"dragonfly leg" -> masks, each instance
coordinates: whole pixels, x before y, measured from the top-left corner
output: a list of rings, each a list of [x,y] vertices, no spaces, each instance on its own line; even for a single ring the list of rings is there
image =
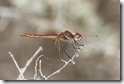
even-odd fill
[[[80,49],[80,46],[85,46],[82,44],[74,43],[73,41],[73,48],[76,49]]]

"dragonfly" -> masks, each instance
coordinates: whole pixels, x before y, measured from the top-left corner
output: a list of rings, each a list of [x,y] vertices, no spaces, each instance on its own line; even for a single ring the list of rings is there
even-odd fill
[[[79,42],[85,38],[84,34],[83,36],[79,33],[78,32],[74,33],[71,32],[67,30],[58,34],[53,33],[55,34],[32,34],[26,33],[20,34],[20,36],[29,37],[38,38],[42,38],[55,39],[55,44],[58,44],[59,46],[59,54],[61,50],[60,49],[61,45],[61,41],[66,41],[67,43],[62,47],[62,51],[63,49],[65,53],[69,58],[71,58],[71,56],[69,56],[67,52],[65,52],[65,50],[70,42],[71,43],[73,44],[73,48],[76,49],[80,49],[80,46],[85,46],[83,44],[79,44]]]

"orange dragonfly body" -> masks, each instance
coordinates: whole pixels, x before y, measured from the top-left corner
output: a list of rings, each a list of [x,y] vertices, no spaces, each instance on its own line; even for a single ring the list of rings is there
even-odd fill
[[[21,36],[29,37],[40,38],[51,38],[55,39],[55,43],[56,43],[60,44],[60,40],[66,41],[71,40],[76,43],[77,42],[81,40],[82,38],[81,34],[77,33],[74,34],[67,30],[63,32],[62,32],[59,34],[29,34],[25,33],[20,35]]]
[[[66,45],[71,41],[73,44],[73,48],[76,49],[81,49],[79,48],[81,46],[85,46],[83,44],[79,44],[79,43],[82,39],[82,35],[79,33],[71,33],[71,32],[67,30],[58,34],[30,34],[26,33],[19,35],[21,36],[28,37],[41,38],[46,38],[55,39],[55,43],[56,45],[58,42],[59,47],[59,53],[60,51],[60,45],[61,47],[60,41],[62,40],[63,41],[67,41],[67,44],[65,45],[64,46],[62,49],[65,50],[68,45]],[[65,52],[68,57],[70,58],[70,57],[67,52]],[[85,36],[83,34],[83,40],[85,40]],[[89,36],[92,37],[92,35]],[[87,34],[86,36],[88,36]],[[97,37],[96,35],[95,37]],[[76,46],[80,46],[78,47]]]

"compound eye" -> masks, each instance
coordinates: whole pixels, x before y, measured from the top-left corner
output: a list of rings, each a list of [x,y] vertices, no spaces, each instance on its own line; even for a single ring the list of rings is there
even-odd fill
[[[75,39],[76,41],[80,41],[82,38],[81,34],[77,33],[75,35]]]

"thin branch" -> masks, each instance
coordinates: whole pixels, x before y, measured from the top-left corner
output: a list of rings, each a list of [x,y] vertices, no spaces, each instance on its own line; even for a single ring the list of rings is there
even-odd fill
[[[47,79],[48,78],[44,75],[43,75],[42,71],[41,64],[42,61],[40,59],[39,64],[39,70],[41,77],[43,77],[46,81]]]
[[[40,55],[36,60],[35,65],[34,69],[35,68],[34,80],[36,80],[38,78],[37,73],[37,67],[39,59],[44,55]]]
[[[64,65],[57,70],[55,71],[51,74],[46,77],[43,73],[42,70],[42,66],[41,66],[42,64],[42,60],[39,59],[44,55],[40,55],[36,60],[34,70],[35,68],[35,71],[33,79],[36,80],[41,80],[40,77],[38,77],[37,73],[38,75],[38,70],[41,76],[42,77],[46,80],[47,80],[54,75],[58,73],[66,67],[70,62],[74,65],[75,63],[74,59],[79,56],[79,52],[81,51],[83,47],[81,46],[80,45],[80,50],[78,47],[77,51],[72,58],[67,61],[62,59],[60,60],[65,63],[64,64]],[[23,68],[20,68],[17,63],[12,53],[10,52],[8,52],[10,56],[13,60],[20,74],[19,75],[17,79],[20,80],[26,80],[24,76],[23,75],[27,68],[31,63],[36,56],[37,56],[39,52],[43,50],[42,47],[39,47],[38,49],[30,59],[28,60]],[[39,63],[39,68],[38,66]]]
[[[10,52],[8,52],[10,56],[15,64],[20,74],[20,77],[23,79],[25,79],[21,70],[15,59],[13,54]]]
[[[39,52],[43,50],[42,47],[39,47],[38,49],[34,54],[27,62],[24,67],[23,69],[22,67],[21,73],[24,73],[25,72],[27,68],[33,60],[38,54]],[[20,76],[19,74],[18,79]]]
[[[38,54],[39,52],[43,50],[42,47],[39,47],[38,49],[34,54],[27,62],[24,67],[28,67],[33,60]],[[24,72],[26,69],[27,68],[24,68]]]

